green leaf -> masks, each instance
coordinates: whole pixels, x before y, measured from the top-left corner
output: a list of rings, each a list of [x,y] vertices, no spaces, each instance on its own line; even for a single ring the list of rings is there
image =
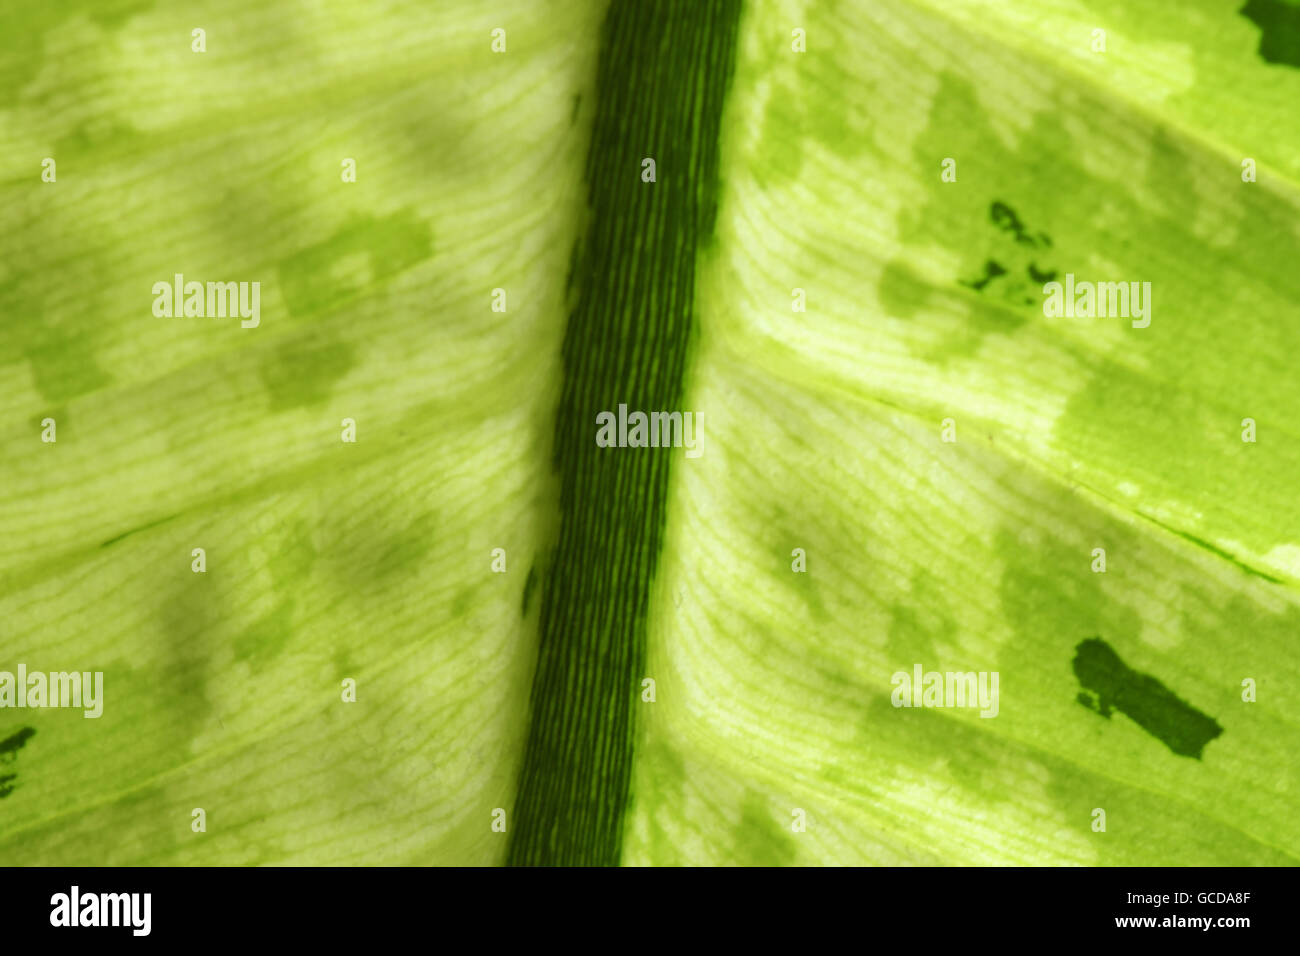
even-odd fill
[[[0,710],[0,740],[27,726],[36,731],[0,770],[15,777],[0,804],[0,862],[12,864],[489,863],[504,858],[506,837],[490,829],[493,808],[512,808],[536,650],[537,597],[523,614],[528,573],[554,536],[556,489],[548,458],[560,380],[566,269],[579,226],[599,9],[467,3],[393,5],[385,11],[239,3],[194,9],[141,4],[110,25],[91,4],[32,8],[0,35],[25,65],[6,74],[0,132],[5,229],[0,240],[0,671],[104,671],[104,716],[85,720],[77,710]],[[155,318],[151,286],[178,273],[196,281],[261,281],[261,324],[243,329],[238,318]],[[490,31],[508,26],[508,59],[492,53]],[[40,181],[42,157],[57,158],[57,182]],[[192,28],[206,28],[206,54],[191,53]],[[57,420],[56,444],[39,440],[45,417]],[[506,548],[506,575],[490,573],[496,547]],[[493,289],[507,289],[507,313],[492,312]],[[357,159],[357,182],[343,183],[341,161]],[[206,573],[192,572],[192,549],[206,549]],[[356,704],[342,703],[342,681],[356,680]],[[193,809],[206,810],[207,832],[192,831]],[[344,418],[356,421],[356,443],[342,442]]]
[[[11,864],[1293,864],[1300,855],[1294,638],[1300,615],[1300,514],[1288,499],[1299,456],[1289,358],[1297,349],[1300,53],[1288,0],[1182,3],[1176,14],[1110,1],[550,4],[392,3],[379,11],[230,3],[184,11],[128,0],[0,14],[0,390],[0,671],[104,671],[103,712],[0,709],[0,862]],[[150,288],[179,272],[196,281],[261,281],[261,320],[155,316]],[[1065,278],[1151,283],[1150,322],[1045,315],[1043,284]],[[619,408],[701,413],[700,450],[597,447],[595,414]],[[1000,675],[996,717],[972,707],[895,707],[895,675],[916,669]]]

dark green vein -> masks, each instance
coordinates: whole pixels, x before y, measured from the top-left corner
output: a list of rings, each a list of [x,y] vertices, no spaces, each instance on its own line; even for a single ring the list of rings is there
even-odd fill
[[[1229,552],[1217,546],[1212,543],[1189,533],[1162,525],[1173,534],[1201,548],[1234,565],[1239,569],[1248,574],[1275,584],[1285,583],[1279,578],[1257,569],[1239,559]]]
[[[179,515],[175,514],[154,520],[130,529],[111,538],[99,544],[101,548],[106,548],[134,534],[157,527],[171,521]]]
[[[630,4],[614,1],[603,25],[594,123],[586,173],[589,225],[573,260],[576,296],[563,344],[564,382],[556,423],[556,467],[561,477],[561,526],[543,587],[538,663],[531,696],[531,719],[510,835],[508,862],[515,865],[610,865],[618,863],[631,769],[636,694],[644,665],[648,598],[661,547],[669,469],[682,451],[669,448],[599,448],[595,442],[597,414],[625,402],[632,411],[680,410],[693,327],[696,256],[711,234],[716,214],[718,132],[731,71],[741,1],[646,0]],[[655,159],[657,182],[645,184],[641,177],[643,158]]]

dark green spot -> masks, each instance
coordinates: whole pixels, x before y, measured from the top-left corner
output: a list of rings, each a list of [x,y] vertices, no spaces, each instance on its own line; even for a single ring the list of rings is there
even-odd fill
[[[982,291],[993,279],[1006,274],[1007,270],[994,260],[987,260],[984,266],[984,274],[981,278],[974,280],[958,280],[963,284],[977,291]]]
[[[36,732],[34,728],[25,727],[15,733],[0,741],[0,762],[12,764],[15,759],[17,753]],[[15,788],[16,773],[12,773],[0,774],[0,799],[9,796]]]
[[[29,361],[34,383],[44,399],[51,403],[61,403],[104,387],[110,383],[110,377],[98,363],[92,336],[80,335],[77,329],[61,327],[47,316],[37,315],[23,324],[24,343],[22,347],[24,356]],[[28,289],[29,295],[43,294]],[[62,425],[62,419],[55,419]]]
[[[1072,663],[1074,672],[1084,689],[1096,695],[1095,701],[1089,694],[1079,693],[1078,701],[1108,719],[1113,709],[1125,714],[1177,754],[1201,759],[1203,748],[1224,731],[1217,721],[1184,702],[1155,678],[1129,668],[1105,640],[1093,636],[1079,643]]]
[[[371,288],[372,284],[396,274],[431,255],[432,241],[430,227],[411,210],[401,210],[383,219],[371,216],[356,217],[327,239],[303,249],[280,263],[279,274],[285,300],[290,312],[299,319],[334,310]]]
[[[341,342],[323,342],[314,337],[287,343],[269,355],[261,367],[261,377],[270,397],[270,410],[276,412],[319,404],[328,399],[334,387],[355,365],[355,349],[349,344]]]
[[[1011,232],[1018,237],[1023,235],[1023,225],[1014,210],[1006,204],[1000,201],[994,201],[990,207],[990,219],[1002,230]]]
[[[1030,278],[1037,283],[1044,283],[1052,281],[1056,278],[1057,274],[1056,270],[1048,270],[1040,272],[1033,263],[1030,263],[1027,268]]]
[[[36,732],[33,727],[25,727],[0,742],[0,759],[12,762],[16,754]]]
[[[294,604],[290,599],[281,602],[270,612],[254,623],[251,628],[233,641],[235,661],[251,661],[260,665],[278,655],[288,643],[293,633]]]
[[[1050,237],[1040,232],[1033,236],[1029,234],[1020,218],[1010,206],[1000,201],[994,201],[990,208],[990,218],[998,228],[1011,234],[1017,243],[1033,246],[1051,247]]]
[[[1261,30],[1259,54],[1267,62],[1300,67],[1300,6],[1289,0],[1249,0],[1239,12],[1255,23]]]
[[[793,838],[787,835],[785,828],[772,817],[764,803],[756,794],[749,793],[743,802],[741,816],[733,831],[733,856],[738,865],[777,867],[787,866],[794,861],[796,853]]]
[[[75,29],[78,20],[88,21],[110,31],[119,30],[131,18],[153,8],[153,0],[63,0],[59,3],[41,4],[0,4],[0,90],[6,102],[18,102],[17,92],[38,82],[50,48],[54,46],[51,35],[60,35],[63,30]]]

